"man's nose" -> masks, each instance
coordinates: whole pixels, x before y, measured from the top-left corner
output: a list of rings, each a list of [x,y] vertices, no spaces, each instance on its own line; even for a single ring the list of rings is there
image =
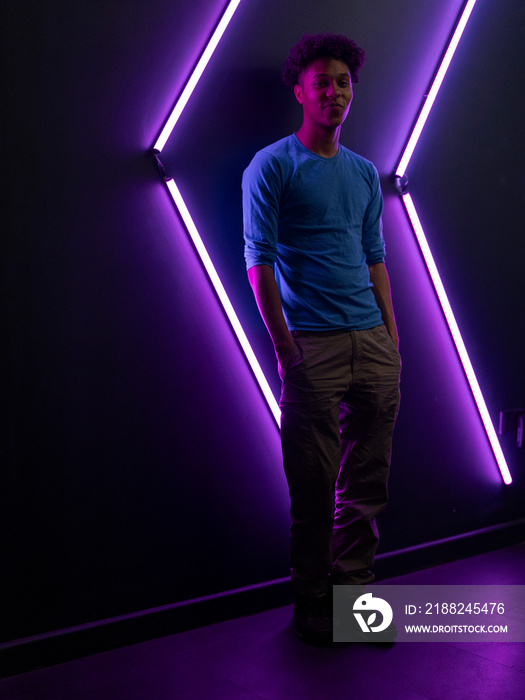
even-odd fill
[[[338,96],[342,93],[337,83],[333,83],[329,84],[327,92],[329,96]]]

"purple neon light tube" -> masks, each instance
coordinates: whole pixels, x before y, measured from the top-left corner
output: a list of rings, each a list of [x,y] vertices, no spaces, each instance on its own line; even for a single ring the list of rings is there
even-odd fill
[[[166,183],[169,192],[190,236],[205,269],[257,381],[278,426],[280,425],[280,411],[278,405],[254,352],[242,327],[198,231],[178,187],[173,179],[168,179]],[[156,152],[161,152],[173,131],[182,113],[230,22],[241,0],[231,0],[224,12],[219,22],[167,120],[153,147]]]
[[[407,192],[402,194],[402,199],[413,228],[453,339],[481,418],[502,478],[505,484],[512,484],[512,478],[483,396],[453,312],[436,266],[413,201]],[[476,0],[468,0],[464,8],[420,113],[417,119],[395,172],[396,178],[403,178],[445,76],[475,4]]]
[[[504,482],[508,485],[512,480],[478,383],[434,261],[412,199],[407,193],[402,198],[420,246],[471,389]],[[178,188],[173,180],[168,180],[167,186],[223,307],[277,423],[280,424],[280,412],[276,401],[210,258]],[[476,1],[468,0],[464,8],[427,97],[394,174],[400,179],[404,176],[417,143]],[[242,0],[231,0],[196,65],[154,145],[154,149],[159,153],[163,149],[236,10]]]
[[[202,75],[220,41],[241,1],[242,0],[231,0],[227,7],[193,71],[189,77],[185,86],[166,122],[153,147],[156,151],[161,152],[165,145]]]

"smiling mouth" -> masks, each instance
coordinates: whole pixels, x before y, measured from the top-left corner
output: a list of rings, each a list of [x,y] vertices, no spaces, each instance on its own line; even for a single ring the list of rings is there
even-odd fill
[[[330,103],[330,104],[324,106],[325,109],[334,108],[344,109],[343,105],[342,105],[338,103]]]

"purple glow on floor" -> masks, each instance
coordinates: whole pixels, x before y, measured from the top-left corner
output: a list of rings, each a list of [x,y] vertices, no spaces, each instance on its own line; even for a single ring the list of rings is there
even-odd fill
[[[505,484],[512,484],[512,478],[497,436],[471,362],[429,246],[412,199],[408,193],[403,193],[402,198],[425,261],[468,381],[502,478]],[[394,175],[400,178],[404,176],[411,158],[455,52],[475,4],[476,0],[468,0],[464,8],[433,82]]]

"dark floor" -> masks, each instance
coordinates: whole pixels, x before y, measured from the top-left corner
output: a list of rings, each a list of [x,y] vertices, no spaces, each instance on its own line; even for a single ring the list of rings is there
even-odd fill
[[[290,628],[291,607],[285,607],[136,645],[16,676],[0,682],[0,698],[12,700],[105,700],[110,699],[179,700],[323,700],[343,698],[365,700],[522,700],[525,696],[525,644],[491,643],[398,643],[389,648],[365,644],[334,645],[328,648],[311,647],[296,640]],[[417,584],[525,584],[525,543],[447,564],[394,579],[396,583]]]

